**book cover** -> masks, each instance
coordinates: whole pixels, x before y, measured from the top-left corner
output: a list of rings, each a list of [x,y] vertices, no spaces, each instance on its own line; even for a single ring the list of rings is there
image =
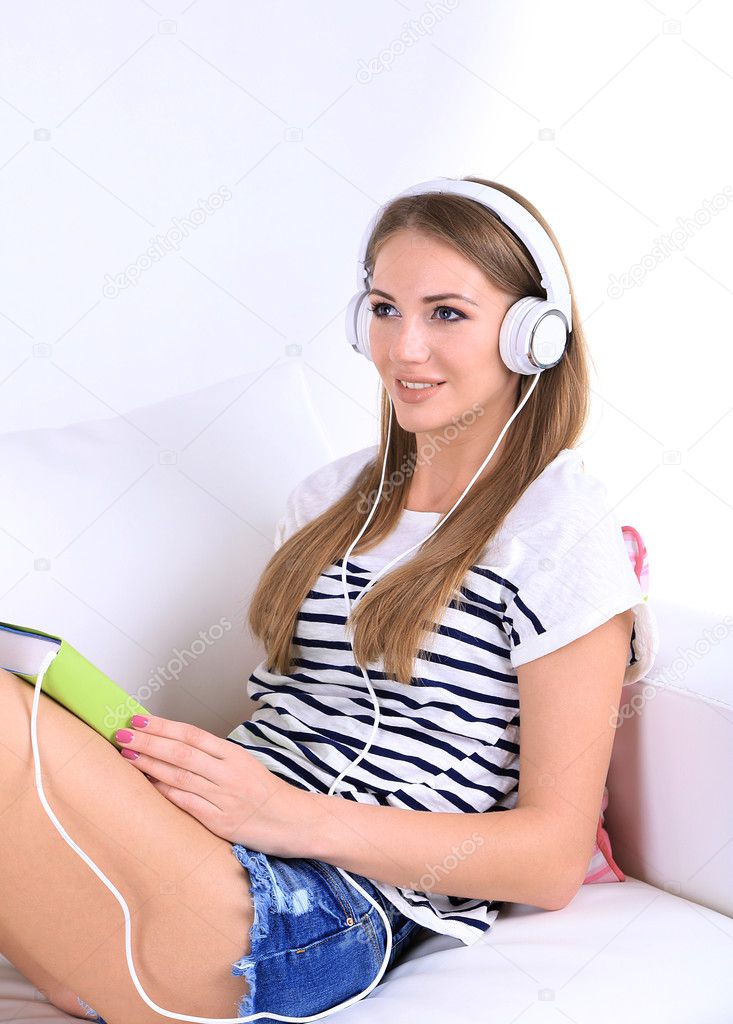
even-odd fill
[[[13,673],[30,684],[35,685],[42,662],[52,650],[57,652],[47,668],[41,684],[41,691],[66,708],[115,745],[114,733],[120,728],[126,727],[132,714],[150,715],[149,711],[87,659],[66,640],[52,634],[10,623],[0,622],[0,666]]]

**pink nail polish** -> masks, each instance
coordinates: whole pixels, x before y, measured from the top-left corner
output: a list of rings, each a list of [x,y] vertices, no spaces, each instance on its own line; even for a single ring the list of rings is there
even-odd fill
[[[139,715],[134,715],[131,719],[131,723],[133,727],[140,728],[145,728],[149,723],[149,718]]]
[[[136,759],[140,756],[138,752],[125,748],[120,751],[122,756],[128,759]]]
[[[129,743],[133,738],[135,734],[130,731],[125,729],[121,729],[116,731],[115,738],[118,742],[123,743]]]

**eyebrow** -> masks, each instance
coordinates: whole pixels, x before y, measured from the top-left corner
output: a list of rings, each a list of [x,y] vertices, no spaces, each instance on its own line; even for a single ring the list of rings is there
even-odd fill
[[[458,299],[478,307],[478,303],[465,296],[455,293],[443,293],[424,297],[422,301],[426,303],[447,299]],[[378,289],[372,288],[368,294],[380,295],[391,302],[397,301],[394,297],[385,292]]]

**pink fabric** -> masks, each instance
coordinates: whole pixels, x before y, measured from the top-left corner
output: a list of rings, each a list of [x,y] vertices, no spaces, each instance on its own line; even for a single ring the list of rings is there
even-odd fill
[[[604,819],[609,797],[608,788],[604,786],[601,810],[597,827],[595,848],[589,864],[583,884],[590,884],[606,882],[625,881],[626,877],[613,858],[609,836],[604,826]],[[648,553],[641,537],[634,527],[623,526],[622,531],[631,563],[640,583],[644,600],[648,599]]]
[[[595,849],[589,864],[583,884],[591,884],[605,882],[625,881],[625,875],[613,859],[609,836],[604,827],[604,816],[608,803],[608,788],[604,786],[601,812],[597,828]]]

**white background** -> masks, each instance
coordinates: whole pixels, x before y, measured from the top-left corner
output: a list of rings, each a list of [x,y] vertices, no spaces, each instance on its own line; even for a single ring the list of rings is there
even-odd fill
[[[732,609],[733,546],[731,260],[733,146],[729,124],[733,85],[730,6],[719,0],[684,3],[619,2],[611,7],[582,3],[375,0],[370,4],[144,0],[122,3],[4,4],[0,62],[0,261],[0,433],[46,444],[47,472],[60,473],[72,453],[59,430],[71,424],[124,423],[132,436],[164,401],[201,392],[209,409],[190,432],[204,443],[230,402],[268,408],[253,431],[210,434],[206,458],[147,493],[158,469],[110,482],[108,495],[66,526],[39,478],[5,477],[0,556],[0,618],[61,632],[71,627],[75,607],[96,616],[99,632],[73,637],[88,655],[120,667],[123,648],[158,655],[217,619],[223,608],[198,608],[168,637],[154,623],[152,608],[180,606],[207,570],[177,576],[161,551],[163,571],[141,552],[134,526],[152,502],[168,513],[174,546],[178,502],[199,498],[197,527],[227,549],[233,528],[250,530],[265,547],[285,496],[307,470],[377,440],[377,371],[345,344],[343,313],[355,286],[355,255],[365,225],[381,203],[414,182],[438,176],[480,175],[517,189],[543,212],[563,248],[594,364],[593,413],[586,436],[587,468],[605,479],[620,521],[637,527],[650,550],[652,600],[695,606],[715,628]],[[297,363],[324,447],[288,462],[286,453],[299,442],[289,406],[267,382],[286,363]],[[137,608],[134,620],[107,600],[121,588]],[[224,189],[232,196],[203,218],[199,204]],[[70,544],[69,557],[52,561],[41,584],[33,568]],[[226,600],[243,606],[246,594],[232,574]],[[171,250],[148,266],[144,254],[156,240]],[[167,450],[173,443],[148,432],[137,440]],[[105,463],[84,473],[97,481],[115,470]],[[123,551],[121,563],[104,561],[112,547]]]

